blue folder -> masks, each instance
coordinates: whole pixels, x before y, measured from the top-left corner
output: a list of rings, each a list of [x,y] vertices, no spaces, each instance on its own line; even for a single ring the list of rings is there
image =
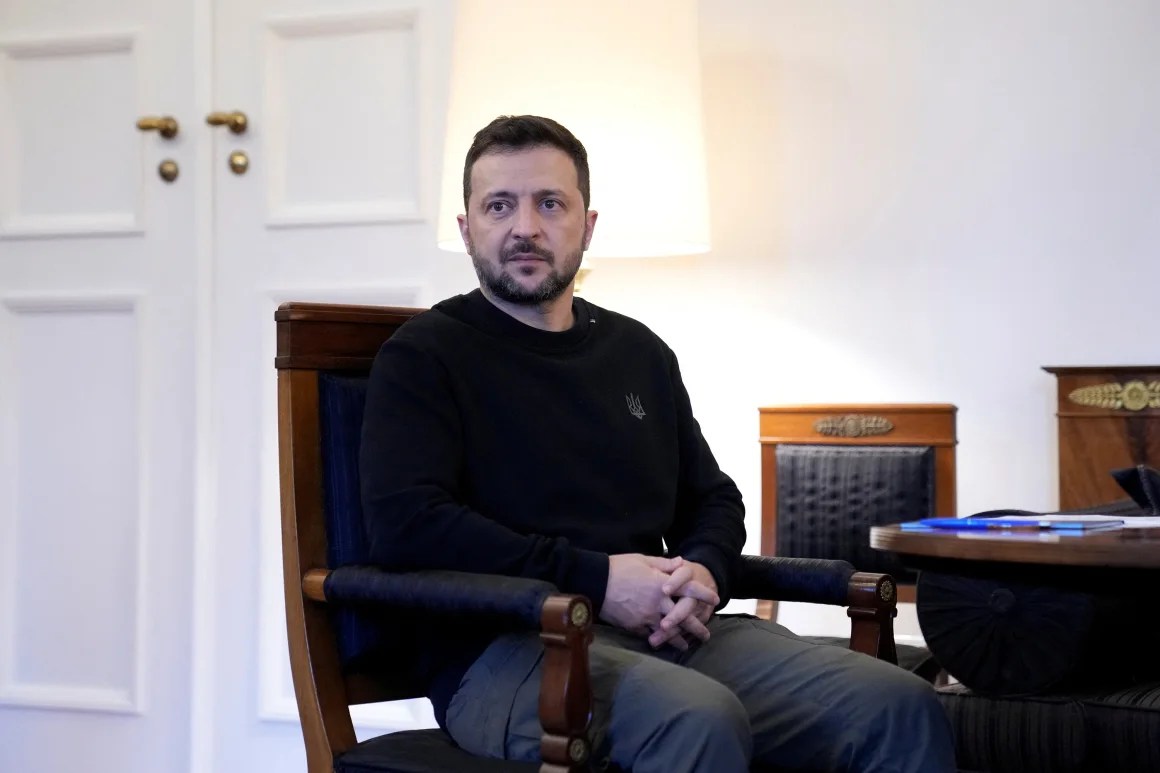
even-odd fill
[[[942,518],[931,518],[900,524],[903,530],[945,529],[950,530],[1042,530],[1065,531],[1087,531],[1122,527],[1124,520],[1067,520],[1063,521],[998,518],[978,518],[972,517],[958,518],[944,517]]]

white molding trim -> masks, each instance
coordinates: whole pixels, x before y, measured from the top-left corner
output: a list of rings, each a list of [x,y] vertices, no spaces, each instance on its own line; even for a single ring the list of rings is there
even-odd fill
[[[70,237],[132,236],[145,234],[142,219],[142,193],[138,192],[135,212],[89,212],[58,214],[24,214],[15,211],[20,182],[15,155],[19,148],[11,148],[0,160],[12,165],[13,172],[0,181],[0,240],[15,240]],[[134,56],[139,83],[143,77],[136,56],[137,41],[141,33],[138,29],[96,31],[87,33],[63,33],[17,36],[0,39],[0,76],[3,72],[4,58],[15,60],[115,53],[128,53]],[[2,137],[5,126],[0,126],[0,138],[12,145],[16,145],[16,137]],[[0,98],[5,93],[0,82]]]
[[[62,710],[141,715],[145,710],[148,649],[146,618],[147,609],[148,509],[148,423],[144,389],[146,366],[140,329],[146,302],[140,291],[122,290],[97,292],[15,293],[0,295],[0,307],[10,315],[31,314],[70,314],[92,312],[102,313],[111,312],[129,314],[137,324],[134,346],[137,359],[136,384],[138,388],[137,414],[138,480],[136,495],[136,538],[134,581],[132,684],[124,688],[60,684],[39,684],[21,683],[14,680],[11,658],[13,650],[13,627],[5,625],[6,636],[0,636],[0,705]],[[13,543],[5,557],[6,570],[0,572],[0,617],[8,614],[14,607],[16,579],[9,574],[16,565],[10,552],[16,548]]]
[[[35,239],[47,239],[65,237],[97,237],[114,235],[121,236],[144,235],[144,229],[136,213],[112,212],[95,214],[23,215],[18,214],[0,222],[0,240]]]
[[[140,33],[140,29],[130,28],[118,30],[100,30],[86,33],[66,32],[32,35],[12,36],[0,39],[0,51],[14,58],[31,58],[106,53],[114,53],[132,50]]]
[[[271,208],[271,213],[266,219],[266,226],[273,228],[285,228],[371,224],[398,224],[424,221],[416,200],[402,200],[394,201],[381,199],[364,201],[335,203],[323,202],[305,204],[281,205]],[[273,200],[273,189],[270,193]]]
[[[15,313],[69,313],[113,311],[139,313],[143,300],[143,292],[136,290],[109,290],[92,292],[16,292],[0,295],[0,304]]]
[[[130,690],[61,685],[38,685],[6,684],[0,687],[0,705],[56,710],[79,711],[133,715],[143,714],[138,698]]]
[[[372,30],[410,29],[416,27],[421,14],[420,9],[416,7],[388,9],[371,11],[324,14],[317,13],[307,14],[270,16],[266,21],[267,28],[278,35],[287,38],[347,33],[354,33]]]
[[[282,74],[273,67],[272,58],[281,42],[292,39],[375,31],[408,31],[415,41],[413,119],[416,142],[415,151],[421,158],[427,138],[424,126],[428,116],[423,104],[426,96],[422,90],[428,81],[427,66],[421,51],[424,45],[421,8],[414,7],[350,13],[287,15],[270,17],[266,21],[267,34],[266,57],[264,63],[266,86],[264,112],[270,125],[279,126],[284,123],[279,107],[283,93]],[[389,225],[422,222],[426,219],[423,210],[426,183],[421,169],[416,169],[416,178],[413,182],[414,196],[410,198],[382,198],[345,202],[297,202],[289,204],[285,202],[286,151],[284,134],[276,130],[266,135],[268,167],[265,196],[267,212],[265,226],[275,229],[335,225]]]
[[[268,722],[299,722],[297,706],[289,676],[281,550],[280,491],[278,475],[277,418],[276,385],[272,379],[262,378],[263,392],[259,411],[260,425],[259,535],[258,642],[258,720]],[[262,331],[261,356],[255,366],[268,369],[276,356],[276,340],[272,314],[280,304],[289,301],[318,301],[364,305],[412,306],[417,304],[421,288],[413,285],[390,286],[296,287],[268,288],[260,291],[267,305],[265,318],[269,321]],[[361,707],[352,711],[359,727],[396,730],[430,726],[429,702],[419,700]]]

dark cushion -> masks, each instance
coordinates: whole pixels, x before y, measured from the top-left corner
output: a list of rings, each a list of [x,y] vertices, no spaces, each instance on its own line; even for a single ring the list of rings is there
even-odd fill
[[[1160,682],[1152,682],[1121,690],[1020,698],[984,697],[959,684],[937,689],[955,731],[957,760],[960,768],[998,773],[1066,773],[1070,771],[1132,773],[1160,771]]]
[[[856,569],[847,562],[834,560],[743,555],[737,565],[731,587],[733,599],[764,599],[818,603],[845,606],[848,598],[850,580]]]
[[[335,762],[335,773],[450,773],[537,773],[539,765],[535,763],[521,763],[475,757],[457,747],[448,735],[440,729],[403,731],[368,739],[337,758]]]
[[[976,692],[996,696],[1015,696],[1134,684],[1160,678],[1160,623],[1151,610],[1151,601],[1106,590],[1098,594],[996,578],[973,577],[923,571],[917,583],[916,602],[923,635],[934,657],[950,674]]]
[[[1160,682],[1153,682],[1110,692],[1091,693],[1081,699],[1087,719],[1089,755],[1097,763],[1089,766],[1093,769],[1131,773],[1138,771],[1160,771]]]
[[[977,692],[992,695],[1022,695],[1043,692],[1062,682],[1079,664],[1095,615],[1093,598],[1086,594],[984,578],[967,577],[924,571],[917,582],[916,603],[924,640],[936,659],[951,675]]]
[[[962,769],[992,773],[1068,773],[1081,770],[1087,751],[1083,707],[1066,697],[990,698],[972,693],[963,684],[938,688],[940,700],[950,720],[955,736],[957,765]]]
[[[795,445],[785,444],[776,447],[777,503],[777,555],[845,560],[861,571],[891,574],[899,582],[912,583],[916,574],[902,564],[896,555],[869,548],[869,530],[873,526],[934,516],[934,450],[929,447]]]

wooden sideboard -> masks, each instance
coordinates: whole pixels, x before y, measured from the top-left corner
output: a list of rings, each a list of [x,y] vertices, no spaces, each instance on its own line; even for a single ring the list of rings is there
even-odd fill
[[[1043,367],[1046,371],[1056,376],[1058,391],[1057,404],[1059,463],[1059,507],[1064,510],[1086,507],[1125,498],[1126,494],[1108,473],[1113,469],[1145,464],[1160,468],[1160,365],[1137,366]]]

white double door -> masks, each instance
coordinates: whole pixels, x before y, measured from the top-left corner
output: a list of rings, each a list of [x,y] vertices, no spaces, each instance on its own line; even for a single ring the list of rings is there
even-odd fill
[[[273,310],[286,299],[423,305],[471,281],[465,261],[435,250],[434,225],[453,0],[92,0],[81,4],[0,0],[0,771],[304,771],[303,752],[286,660],[279,546]],[[427,704],[418,702],[367,716],[367,724],[406,727],[430,723]],[[140,117],[173,118],[180,128],[173,138],[134,127]],[[245,132],[206,125],[206,115],[245,112]]]

